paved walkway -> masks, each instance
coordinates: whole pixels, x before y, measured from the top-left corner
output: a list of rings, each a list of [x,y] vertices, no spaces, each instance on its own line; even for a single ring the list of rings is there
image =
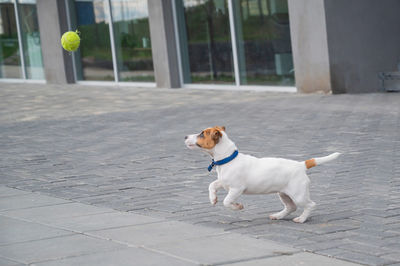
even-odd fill
[[[31,264],[40,266],[61,265],[102,265],[106,266],[141,265],[299,265],[319,265],[355,266],[355,264],[302,251],[270,241],[258,239],[218,229],[158,218],[153,218],[129,212],[123,212],[43,195],[0,186],[0,265],[16,265]]]
[[[158,219],[168,222],[220,231],[254,241],[274,241],[293,248],[352,262],[371,265],[386,265],[400,263],[400,114],[400,94],[340,95],[336,96],[188,90],[169,90],[105,87],[0,84],[0,184],[8,188],[38,193],[94,207],[113,209],[116,213]],[[215,172],[209,175],[206,169],[211,159],[184,148],[183,136],[213,125],[224,125],[240,151],[258,156],[274,156],[302,160],[336,151],[341,151],[344,155],[332,163],[311,169],[311,197],[319,205],[306,224],[296,224],[291,221],[295,214],[282,221],[270,221],[267,214],[281,210],[281,204],[276,195],[244,196],[240,198],[246,209],[236,212],[226,209],[220,204],[213,208],[208,201],[208,184],[215,179]],[[188,254],[183,262],[210,263],[228,263],[238,260],[247,260],[271,255],[261,254],[233,257],[227,254],[208,261],[198,259],[190,251],[190,241],[181,240],[177,245],[187,242]],[[121,231],[120,236],[132,239],[129,234]],[[20,218],[2,213],[10,220]],[[219,199],[223,198],[225,192],[219,191]],[[294,256],[278,256],[284,258],[298,258]],[[13,259],[24,257],[18,253]],[[9,243],[0,247],[14,246]],[[21,218],[29,222],[37,221]]]

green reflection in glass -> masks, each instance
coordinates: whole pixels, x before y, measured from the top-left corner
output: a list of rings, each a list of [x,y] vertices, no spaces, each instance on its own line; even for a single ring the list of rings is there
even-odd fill
[[[109,30],[107,7],[107,2],[103,0],[75,0],[75,15],[78,29],[81,33],[81,44],[78,50],[78,57],[80,54],[80,64],[77,64],[78,71],[77,75],[78,79],[89,80],[105,80],[114,81],[114,77]]]
[[[147,0],[112,0],[111,3],[114,34],[115,43],[116,47],[119,76],[120,81],[150,82],[154,81],[154,73],[151,46],[150,37],[148,11]]]
[[[19,1],[19,12],[20,16],[21,32],[23,42],[25,65],[28,80],[29,79],[44,79],[43,63],[42,58],[42,54],[40,40],[39,28],[38,24],[37,11],[35,1],[30,0],[30,1],[25,0],[23,1]]]
[[[0,4],[0,78],[22,78],[22,73],[20,59],[19,47],[17,30],[15,13],[14,4],[9,1],[1,1]]]
[[[221,83],[234,84],[234,79],[233,62],[228,7],[228,2],[225,0],[177,0],[176,7],[180,40],[183,74],[185,83]]]
[[[291,46],[288,12],[287,0],[239,0],[234,2],[234,11],[235,25],[237,40],[239,68],[241,84],[258,85],[285,85],[290,86],[294,85],[294,75]]]

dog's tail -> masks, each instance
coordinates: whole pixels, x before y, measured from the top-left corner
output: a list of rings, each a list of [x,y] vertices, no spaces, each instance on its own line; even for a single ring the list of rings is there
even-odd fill
[[[307,170],[315,166],[331,161],[337,158],[341,153],[336,152],[329,155],[328,156],[315,158],[304,161]]]

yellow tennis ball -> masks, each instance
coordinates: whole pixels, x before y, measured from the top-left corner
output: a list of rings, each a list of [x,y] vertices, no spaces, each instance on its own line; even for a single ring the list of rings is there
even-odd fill
[[[80,44],[80,38],[78,34],[79,33],[78,31],[74,32],[73,31],[69,31],[67,32],[66,32],[62,35],[61,40],[62,47],[66,50],[70,52],[77,50]]]

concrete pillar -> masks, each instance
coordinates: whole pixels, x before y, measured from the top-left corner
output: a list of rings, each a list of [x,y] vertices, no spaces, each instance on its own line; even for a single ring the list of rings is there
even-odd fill
[[[293,58],[295,73],[296,86],[299,92],[305,93],[322,91],[326,93],[331,91],[330,69],[327,38],[324,0],[288,0],[288,4],[290,25],[292,49]]]
[[[62,84],[74,82],[72,63],[72,56],[62,48],[60,40],[63,33],[68,30],[66,13],[64,0],[37,0],[37,8],[41,42],[45,77],[48,83]]]
[[[149,0],[148,3],[150,31],[152,50],[153,62],[157,87],[162,88],[178,88],[182,85],[180,83],[178,61],[176,46],[175,33],[173,19],[172,0]]]

